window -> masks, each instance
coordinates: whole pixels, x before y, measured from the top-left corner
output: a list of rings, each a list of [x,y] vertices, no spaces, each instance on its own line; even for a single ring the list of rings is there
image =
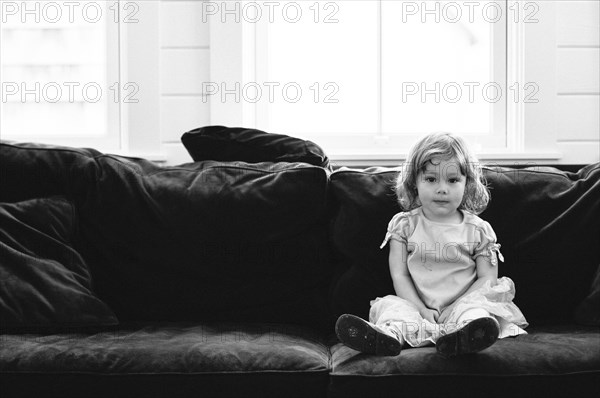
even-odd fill
[[[0,7],[0,80],[1,84],[0,121],[1,138],[6,140],[27,141],[79,147],[93,147],[102,151],[160,159],[159,100],[159,35],[158,28],[159,2],[119,0],[50,1],[46,0],[16,1],[0,0]]]
[[[35,1],[25,2],[3,1],[1,5],[2,12],[1,43],[2,106],[1,129],[3,139],[44,141],[48,143],[86,145],[114,149],[119,147],[118,105],[119,101],[118,56],[118,25],[111,16],[112,3],[92,1],[66,2]]]
[[[255,45],[254,82],[244,84],[243,101],[250,103],[257,127],[269,131],[299,136],[318,141],[333,158],[397,158],[419,135],[434,131],[452,131],[465,136],[476,148],[499,151],[506,150],[511,143],[507,133],[507,109],[510,105],[509,96],[514,93],[507,84],[507,1],[466,2],[444,1],[366,1],[281,2],[268,17],[264,14],[256,24],[252,22],[259,15],[249,7],[241,13],[247,25],[246,34],[254,35],[256,39],[246,42]]]

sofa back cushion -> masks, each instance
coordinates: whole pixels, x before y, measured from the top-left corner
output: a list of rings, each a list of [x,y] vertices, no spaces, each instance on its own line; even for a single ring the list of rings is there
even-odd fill
[[[598,247],[600,232],[600,164],[586,166],[577,173],[563,172],[555,168],[533,167],[522,169],[497,167],[484,170],[491,192],[492,199],[487,209],[480,216],[491,224],[497,235],[506,262],[500,263],[499,274],[511,277],[515,281],[517,294],[515,300],[529,320],[571,319],[576,305],[588,294],[593,275],[600,262]],[[369,300],[394,292],[388,268],[389,245],[380,251],[379,246],[384,238],[388,222],[394,214],[400,211],[393,189],[398,169],[373,168],[362,170],[340,169],[331,175],[332,192],[340,206],[332,227],[334,244],[341,257],[340,270],[333,286],[332,307],[336,313],[348,312],[363,316],[368,316]]]
[[[104,155],[95,158],[98,170],[97,180],[89,185],[79,204],[82,222],[82,250],[92,267],[98,292],[111,306],[122,321],[166,320],[181,321],[214,320],[247,320],[317,324],[327,320],[326,294],[331,274],[327,235],[327,198],[328,172],[322,168],[301,163],[199,162],[163,168],[145,160]]]
[[[77,230],[77,216],[74,206],[62,197],[35,199],[13,203],[0,203],[0,331],[19,332],[48,332],[80,329],[78,328],[94,329],[118,324],[117,319],[109,307],[96,296],[92,290],[92,278],[86,263],[73,246]]]
[[[207,161],[162,168],[147,160],[106,155],[91,149],[81,149],[29,143],[1,143],[0,147],[0,174],[2,181],[0,200],[13,201],[48,195],[64,195],[72,201],[80,217],[77,248],[90,267],[96,292],[108,303],[122,321],[248,320],[318,324],[329,322],[326,296],[332,272],[328,239],[328,170],[304,163],[256,163]]]
[[[589,293],[595,272],[600,263],[600,222],[600,164],[591,164],[574,173],[561,171],[551,167],[531,167],[523,169],[495,168],[487,170],[486,175],[491,187],[492,202],[482,217],[491,222],[498,235],[506,261],[501,271],[515,280],[517,290],[516,301],[529,319],[572,320],[575,308]]]
[[[72,148],[34,143],[23,143],[0,141],[0,202],[16,202],[34,198],[57,196],[63,196],[71,199],[80,198],[86,194],[89,183],[95,181],[97,170],[95,159],[101,153],[93,149]]]

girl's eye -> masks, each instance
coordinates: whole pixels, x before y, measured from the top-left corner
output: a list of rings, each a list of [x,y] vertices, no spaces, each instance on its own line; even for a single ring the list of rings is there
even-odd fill
[[[451,182],[449,183],[457,183],[459,180],[455,178],[451,178],[449,181]]]
[[[425,179],[426,181],[431,183],[435,182],[435,178],[433,177],[426,177]]]

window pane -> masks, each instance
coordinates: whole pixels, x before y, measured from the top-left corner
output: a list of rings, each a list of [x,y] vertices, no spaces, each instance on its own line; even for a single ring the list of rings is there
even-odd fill
[[[297,83],[304,92],[298,103],[277,97],[266,106],[258,104],[257,123],[259,128],[317,139],[332,152],[347,153],[385,153],[405,149],[420,135],[434,131],[450,131],[464,135],[475,147],[501,149],[506,147],[506,4],[503,0],[477,2],[431,1],[360,1],[343,0],[334,2],[302,2],[302,19],[293,23],[279,18],[267,25],[265,36],[257,35],[258,48],[256,69],[261,81],[270,81],[282,85],[292,82]],[[333,97],[340,102],[334,104],[324,103],[324,85],[332,81],[339,90]],[[337,24],[326,24],[323,20],[326,4],[335,4]],[[317,4],[321,12],[318,22],[313,21]],[[317,98],[313,98],[317,81],[321,90]],[[266,56],[259,54],[266,47]]]
[[[110,101],[114,102],[115,92],[110,89],[107,74],[107,31],[112,14],[108,8],[109,3],[101,1],[65,2],[33,1],[29,2],[4,2],[1,34],[1,60],[2,106],[1,129],[3,139],[38,139],[64,137],[105,137],[108,133],[108,108]]]
[[[382,129],[385,134],[412,133],[424,133],[434,131],[450,131],[461,134],[491,134],[492,107],[503,87],[503,82],[495,82],[493,77],[492,36],[494,24],[501,22],[497,19],[498,1],[488,7],[486,2],[464,2],[442,1],[421,2],[407,1],[382,1]]]
[[[275,12],[273,22],[268,24],[268,71],[265,81],[278,83],[273,100],[268,103],[268,128],[273,131],[296,135],[326,133],[333,134],[376,133],[378,120],[378,99],[377,2],[368,1],[296,2],[302,9],[302,15],[297,22],[290,22],[296,18],[292,7],[288,7],[284,13]],[[294,2],[282,2],[280,9],[285,10],[285,4]],[[303,91],[298,99],[298,88]]]

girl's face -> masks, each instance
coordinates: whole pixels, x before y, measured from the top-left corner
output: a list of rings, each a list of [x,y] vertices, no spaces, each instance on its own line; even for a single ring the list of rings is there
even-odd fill
[[[462,222],[462,214],[457,210],[462,201],[466,184],[466,177],[461,173],[459,163],[454,159],[445,160],[434,158],[426,164],[425,170],[420,172],[417,177],[417,187],[418,197],[421,203],[424,214],[431,221],[447,223],[458,223]]]

